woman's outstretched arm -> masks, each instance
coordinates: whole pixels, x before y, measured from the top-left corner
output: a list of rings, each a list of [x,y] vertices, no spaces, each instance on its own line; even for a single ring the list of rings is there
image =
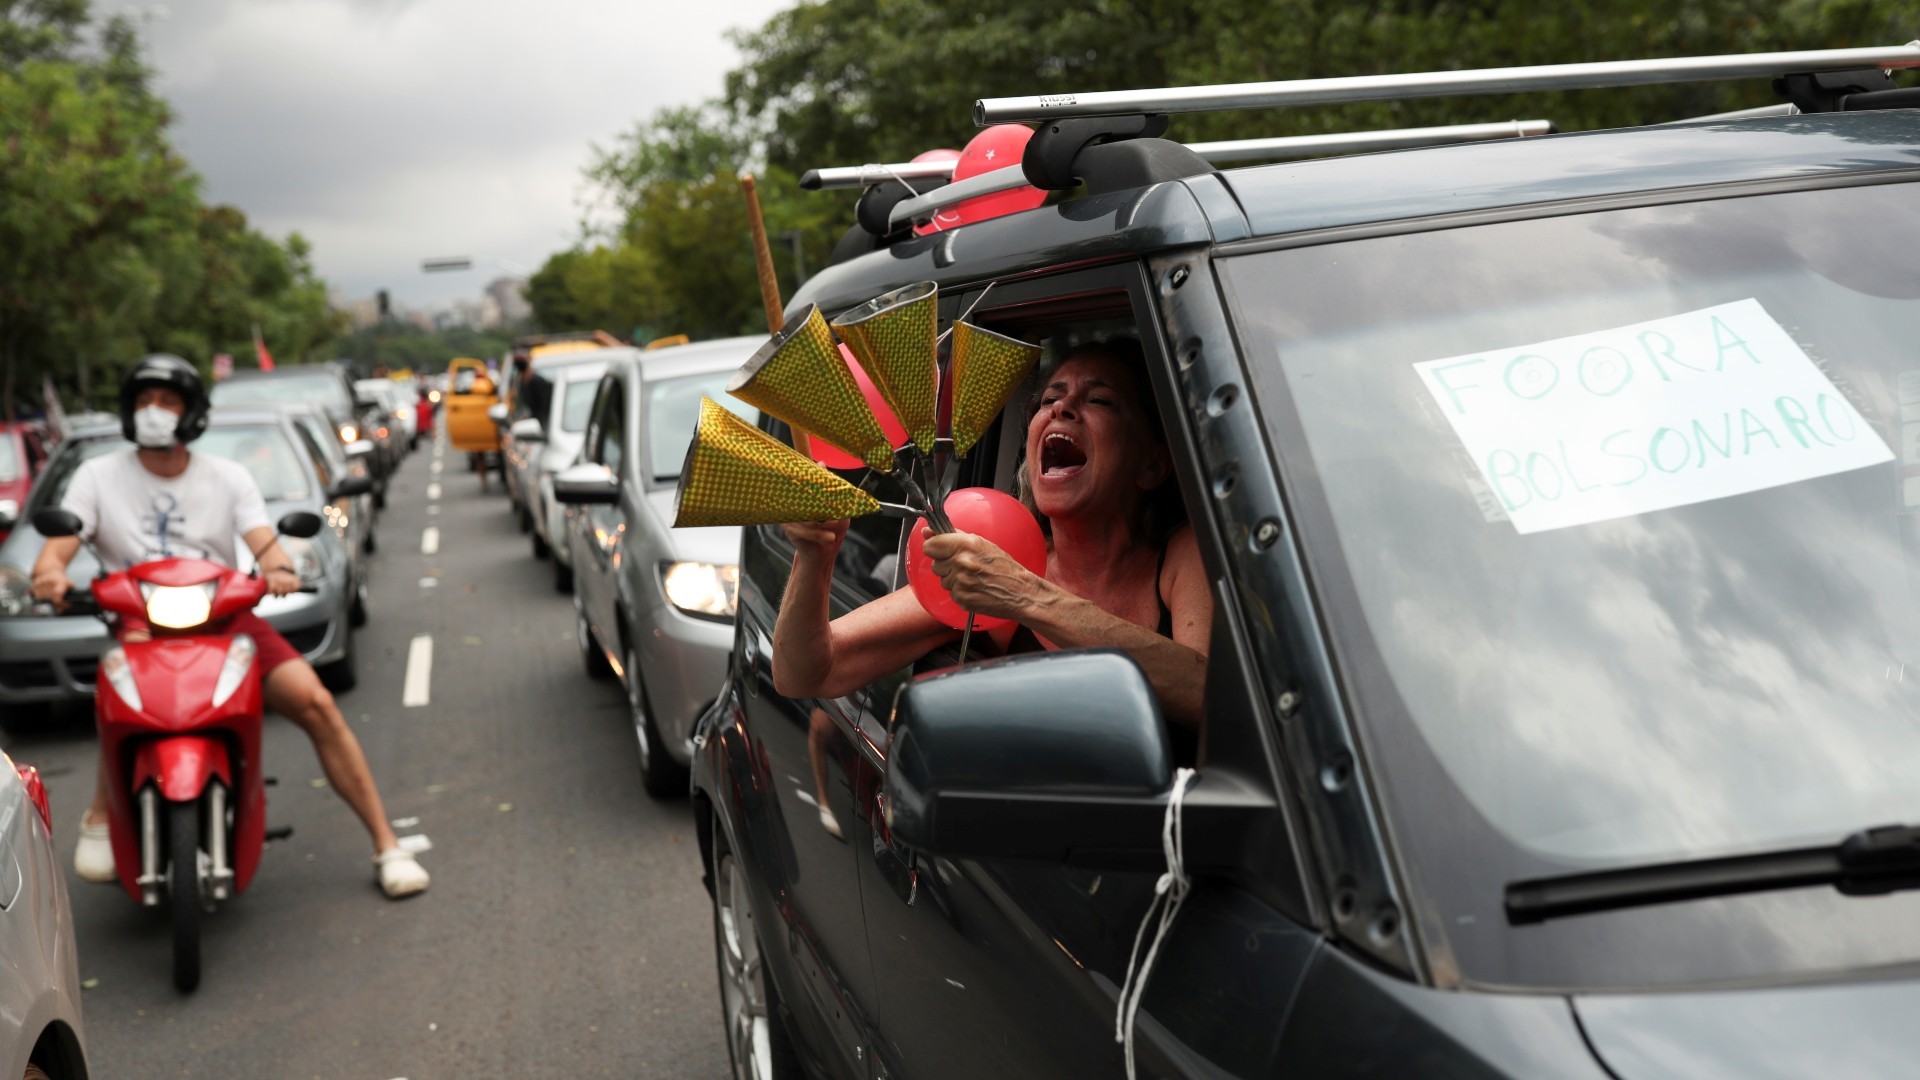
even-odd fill
[[[834,561],[847,530],[848,522],[788,524],[782,528],[795,547],[795,557],[775,627],[772,672],[775,690],[786,697],[841,697],[908,665],[957,634],[928,615],[906,588],[863,605],[836,620],[829,620],[829,597]]]

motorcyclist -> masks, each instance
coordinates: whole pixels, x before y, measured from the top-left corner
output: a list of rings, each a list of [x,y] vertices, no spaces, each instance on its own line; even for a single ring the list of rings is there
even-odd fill
[[[209,397],[195,367],[178,357],[158,353],[141,360],[122,382],[118,399],[123,431],[136,449],[90,459],[77,469],[62,504],[82,520],[82,537],[48,538],[33,567],[32,595],[59,605],[72,586],[66,571],[84,536],[112,569],[161,558],[189,556],[235,566],[234,537],[245,540],[273,596],[285,595],[301,587],[293,564],[278,543],[258,487],[243,466],[210,454],[192,454],[186,447],[207,428]],[[232,629],[255,638],[266,707],[292,719],[311,739],[329,783],[362,820],[372,838],[378,883],[388,897],[398,899],[426,890],[430,878],[412,854],[401,848],[391,828],[361,747],[317,673],[279,633],[252,611],[234,617]],[[104,767],[75,850],[75,870],[85,881],[107,883],[116,879],[107,823]],[[146,632],[135,629],[127,640],[139,640]]]

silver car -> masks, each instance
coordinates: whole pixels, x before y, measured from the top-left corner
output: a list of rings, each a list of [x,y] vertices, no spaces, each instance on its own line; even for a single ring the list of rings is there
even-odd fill
[[[640,355],[640,349],[614,347],[536,358],[528,376],[518,387],[514,410],[502,444],[509,494],[521,511],[523,524],[530,533],[535,558],[553,558],[555,589],[562,592],[569,590],[574,565],[563,536],[562,508],[552,496],[551,476],[578,460],[588,413],[599,380],[611,361],[630,360]],[[544,397],[545,410],[536,412],[534,403]]]
[[[47,794],[35,770],[0,753],[0,962],[7,974],[0,982],[0,1077],[30,1076],[29,1065],[59,1080],[87,1077],[74,926],[60,860],[54,848]]]
[[[627,692],[646,791],[656,797],[686,793],[692,723],[721,688],[732,644],[740,542],[738,527],[672,529],[679,473],[704,394],[757,421],[755,412],[723,392],[730,377],[765,340],[760,337],[742,337],[644,352],[608,365],[590,409],[581,463],[554,478],[554,493],[570,505],[565,536],[573,560],[577,635],[589,674],[619,673]]]
[[[100,619],[77,611],[59,615],[43,614],[30,597],[31,568],[44,539],[25,521],[0,546],[0,715],[19,716],[39,706],[92,697],[99,657],[111,643]],[[280,539],[304,582],[318,590],[262,599],[255,610],[309,660],[333,689],[350,689],[357,677],[351,630],[354,593],[345,545],[333,530],[324,530],[311,540]],[[261,489],[270,521],[296,509],[322,513],[324,505],[367,492],[371,483],[363,476],[334,477],[327,486],[287,416],[277,411],[215,409],[207,432],[193,444],[193,451],[231,458],[245,465]],[[85,460],[129,448],[117,427],[80,431],[62,443],[35,488],[23,515],[28,521],[38,509],[58,506],[77,467]],[[93,577],[98,567],[84,547],[68,570],[78,585]],[[252,561],[243,544],[238,547],[241,569],[251,569]]]

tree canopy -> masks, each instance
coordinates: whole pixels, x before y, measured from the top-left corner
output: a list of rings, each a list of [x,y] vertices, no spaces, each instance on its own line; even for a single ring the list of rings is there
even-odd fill
[[[297,234],[280,243],[253,230],[240,210],[202,205],[199,180],[166,137],[171,115],[165,103],[150,92],[132,26],[119,17],[93,27],[85,0],[0,0],[0,416],[12,416],[18,400],[37,399],[40,380],[49,375],[66,392],[99,399],[112,389],[120,370],[150,351],[172,351],[206,367],[215,352],[248,353],[254,323],[281,356],[299,358],[343,329],[311,267],[309,247]]]
[[[783,238],[798,237],[801,265],[818,269],[853,216],[849,193],[799,193],[792,179],[809,167],[904,160],[933,147],[961,148],[972,135],[971,106],[980,97],[1896,43],[1912,38],[1911,9],[1890,0],[1602,0],[1560,5],[1504,0],[1097,0],[1082,5],[1046,6],[1007,0],[806,0],[733,37],[743,60],[727,77],[725,99],[644,119],[611,149],[598,149],[587,175],[618,223],[584,230],[581,244],[548,260],[529,290],[537,321],[551,329],[591,325],[700,335],[762,328],[742,201],[733,174],[746,168],[762,173],[760,195],[787,293],[797,284],[796,261],[783,248]],[[1765,79],[1501,97],[1467,97],[1176,117],[1169,138],[1197,141],[1529,118],[1549,118],[1566,131],[1656,122],[1774,102]]]

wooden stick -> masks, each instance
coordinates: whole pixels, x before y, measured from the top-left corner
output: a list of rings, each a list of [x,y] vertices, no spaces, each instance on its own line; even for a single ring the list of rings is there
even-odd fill
[[[776,273],[757,192],[755,178],[748,173],[739,178],[747,203],[760,289],[770,334],[777,334],[784,324],[783,304],[780,297]]]
[[[758,281],[770,335],[778,334],[784,325],[784,305],[781,301],[778,282],[761,209],[758,198],[755,178],[750,174],[741,174],[740,181],[747,205],[752,236]],[[809,435],[800,429],[790,428],[795,449],[805,456],[812,458]]]

